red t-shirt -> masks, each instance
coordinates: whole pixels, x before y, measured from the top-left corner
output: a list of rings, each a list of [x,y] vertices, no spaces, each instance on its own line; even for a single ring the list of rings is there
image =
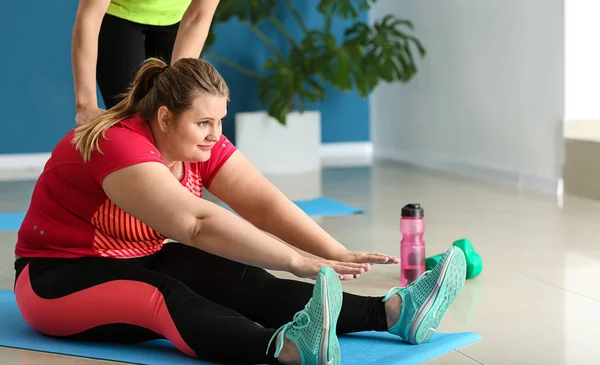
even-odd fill
[[[148,125],[140,116],[136,115],[116,124],[107,131],[105,139],[100,138],[101,153],[94,152],[90,161],[84,163],[81,155],[72,143],[73,131],[69,132],[54,149],[35,186],[30,205],[19,231],[15,254],[21,257],[55,257],[70,258],[86,256],[98,256],[118,258],[128,258],[144,256],[154,253],[162,248],[165,237],[117,207],[105,194],[102,187],[104,177],[119,169],[145,162],[165,163],[156,147]],[[200,163],[185,163],[185,173],[181,183],[192,193],[201,198],[203,185],[208,187],[220,168],[237,148],[223,135],[212,149],[210,160]]]

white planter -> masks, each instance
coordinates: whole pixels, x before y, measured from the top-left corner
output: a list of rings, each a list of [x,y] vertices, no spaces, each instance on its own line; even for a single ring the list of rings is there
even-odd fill
[[[236,141],[236,146],[264,175],[299,174],[320,170],[321,166],[320,154],[321,138],[321,116],[319,111],[307,111],[303,113],[295,112],[288,114],[286,125],[282,125],[273,118],[269,117],[266,112],[251,112],[239,113],[235,115]]]

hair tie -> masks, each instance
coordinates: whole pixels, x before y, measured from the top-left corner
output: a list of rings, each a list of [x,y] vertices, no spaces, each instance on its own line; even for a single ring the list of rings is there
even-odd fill
[[[164,66],[161,70],[161,74],[162,73],[168,69],[169,69],[169,65]]]

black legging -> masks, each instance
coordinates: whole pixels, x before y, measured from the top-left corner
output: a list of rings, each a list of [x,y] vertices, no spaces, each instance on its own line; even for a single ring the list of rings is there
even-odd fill
[[[126,91],[136,72],[145,59],[152,57],[160,58],[169,65],[179,24],[168,26],[156,26],[139,24],[106,14],[101,25],[98,43],[97,82],[107,110],[122,100],[120,95]]]
[[[271,345],[267,354],[268,344],[276,329],[292,320],[295,313],[302,310],[312,295],[313,284],[276,278],[265,270],[231,261],[179,243],[167,243],[161,251],[149,257],[134,259],[92,258],[64,259],[19,259],[15,264],[17,275],[15,292],[21,313],[32,327],[48,335],[77,340],[121,342],[136,342],[167,337],[180,351],[207,361],[232,364],[249,363],[277,363],[273,356],[275,346]],[[385,308],[381,297],[364,297],[345,293],[337,328],[339,334],[372,330],[387,331]]]

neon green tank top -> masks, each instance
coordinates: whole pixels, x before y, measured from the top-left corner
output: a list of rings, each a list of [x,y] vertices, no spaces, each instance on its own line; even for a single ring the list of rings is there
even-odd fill
[[[176,24],[177,22],[181,21],[182,17],[192,0],[112,0],[108,8],[107,13],[116,17],[128,20],[137,23],[150,25],[165,26]]]

